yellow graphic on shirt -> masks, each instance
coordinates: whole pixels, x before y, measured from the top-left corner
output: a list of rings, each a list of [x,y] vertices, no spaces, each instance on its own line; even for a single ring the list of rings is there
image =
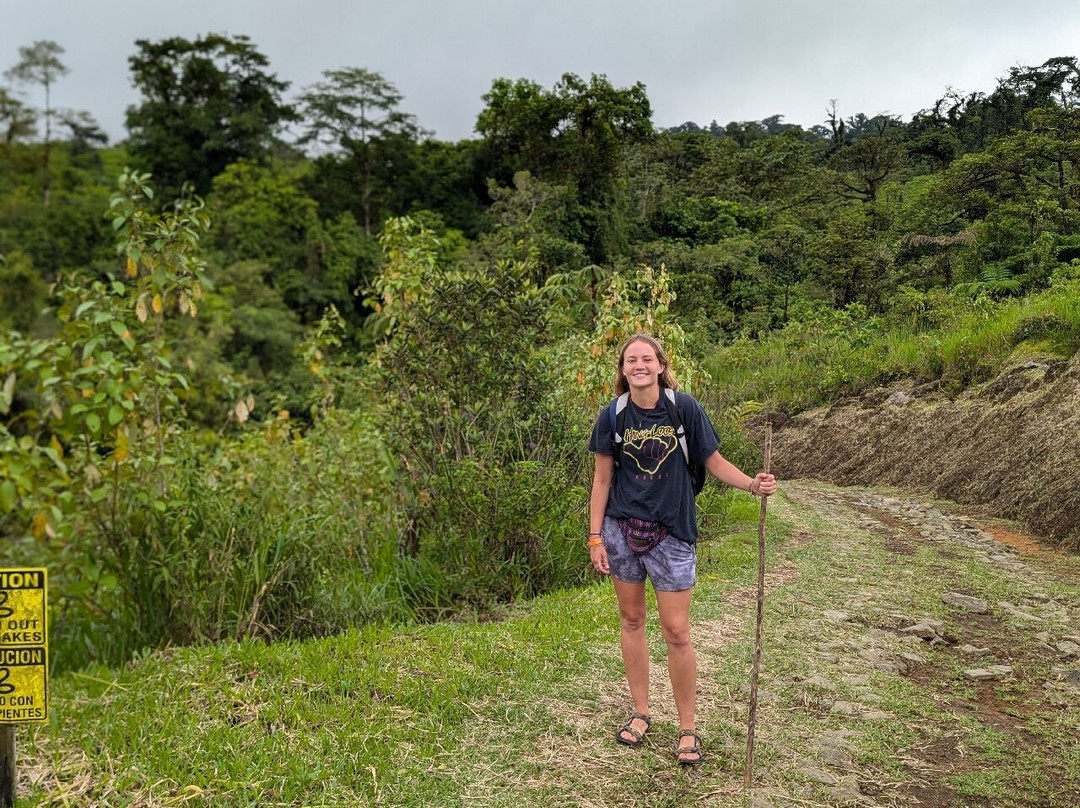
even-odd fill
[[[634,462],[642,473],[650,475],[655,474],[670,454],[678,448],[677,436],[673,427],[669,425],[654,425],[646,430],[627,428],[624,434],[624,451]],[[625,452],[626,448],[634,451]]]

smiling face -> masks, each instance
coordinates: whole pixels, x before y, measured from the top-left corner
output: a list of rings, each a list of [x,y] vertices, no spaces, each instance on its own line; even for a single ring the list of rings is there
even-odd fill
[[[655,348],[644,340],[632,340],[624,349],[620,366],[622,373],[625,377],[630,390],[647,390],[659,386],[659,379],[667,367],[658,357]]]

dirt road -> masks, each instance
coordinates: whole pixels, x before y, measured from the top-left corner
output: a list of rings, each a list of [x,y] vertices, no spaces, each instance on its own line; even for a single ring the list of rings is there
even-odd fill
[[[1080,558],[1042,549],[1038,543],[999,524],[980,523],[953,509],[902,495],[791,481],[769,506],[784,521],[798,528],[775,566],[766,616],[765,704],[760,713],[758,738],[769,751],[752,800],[756,805],[979,806],[1080,806]],[[703,656],[720,652],[719,644],[710,649],[705,625]],[[738,698],[731,706],[733,720],[740,711]]]

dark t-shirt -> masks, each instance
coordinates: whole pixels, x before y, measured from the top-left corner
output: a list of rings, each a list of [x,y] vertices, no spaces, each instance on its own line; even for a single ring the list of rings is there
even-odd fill
[[[667,527],[671,535],[689,543],[696,542],[698,533],[695,498],[688,468],[665,405],[661,399],[652,410],[643,411],[629,401],[622,418],[624,432],[620,460],[613,477],[605,515],[616,518],[635,517],[657,522]],[[703,408],[690,394],[676,392],[676,406],[686,433],[691,463],[700,463],[718,449],[717,435]],[[590,453],[613,454],[609,411],[606,405],[597,418],[588,446]]]

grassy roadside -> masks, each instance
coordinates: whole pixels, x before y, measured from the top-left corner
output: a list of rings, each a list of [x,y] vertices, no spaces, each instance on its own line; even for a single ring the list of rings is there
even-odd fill
[[[613,593],[605,583],[544,597],[510,610],[501,620],[400,629],[376,628],[298,644],[243,643],[154,654],[122,669],[67,675],[54,682],[54,723],[20,736],[21,806],[519,806],[525,804],[607,806],[741,805],[746,692],[752,647],[757,503],[743,496],[718,535],[703,545],[693,616],[700,671],[699,723],[710,757],[704,766],[684,772],[673,763],[676,727],[655,617],[650,625],[654,664],[654,724],[643,750],[619,748],[610,736],[630,703],[621,672]],[[897,804],[915,797],[932,806],[1065,806],[1080,787],[1079,697],[1043,687],[1055,665],[1037,631],[1067,631],[1049,618],[1030,628],[1007,617],[972,625],[940,602],[942,586],[1028,607],[1032,592],[1076,618],[1075,587],[1077,560],[1064,558],[1049,577],[1017,573],[960,544],[932,542],[900,519],[856,507],[835,489],[792,482],[770,504],[766,645],[757,736],[756,805]],[[966,681],[956,649],[961,638],[980,641],[1017,666],[1012,680],[978,684]],[[900,635],[898,613],[942,619],[950,642],[936,647]],[[877,664],[910,652],[923,658],[900,675]]]
[[[20,805],[461,805],[477,803],[497,805],[520,801],[520,792],[487,793],[484,777],[546,777],[535,758],[536,738],[560,734],[567,703],[581,715],[602,715],[605,732],[591,741],[602,747],[622,710],[621,696],[610,691],[621,676],[613,593],[604,584],[558,593],[510,609],[502,620],[479,623],[447,623],[398,630],[374,627],[322,640],[291,644],[249,642],[155,653],[120,670],[83,671],[53,681],[53,722],[20,737]],[[747,580],[754,561],[754,503],[743,497],[723,540],[706,547],[701,601],[706,614],[713,595]],[[654,645],[662,646],[656,625]]]

